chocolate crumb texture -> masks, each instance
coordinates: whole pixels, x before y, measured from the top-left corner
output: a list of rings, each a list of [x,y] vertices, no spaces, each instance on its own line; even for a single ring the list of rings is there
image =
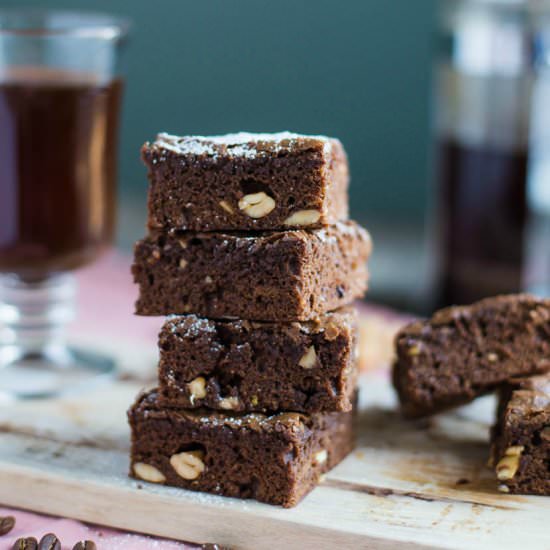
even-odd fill
[[[234,230],[280,230],[308,227],[314,229],[348,219],[348,165],[345,152],[340,141],[324,136],[308,136],[285,132],[270,134],[254,134],[243,132],[221,136],[178,136],[159,134],[153,143],[146,143],[142,149],[142,158],[148,169],[150,185],[148,197],[149,229],[207,231]]]
[[[284,322],[312,320],[328,312],[344,306],[363,296],[367,288],[368,274],[366,264],[372,248],[370,234],[353,222],[342,222],[326,228],[253,234],[239,233],[153,233],[137,243],[132,271],[140,290],[135,312],[140,315],[163,315],[193,313],[208,318],[232,318]]]
[[[498,490],[504,493],[523,494],[550,495],[550,478],[549,474],[550,458],[550,372],[546,374],[512,380],[500,389],[497,420],[492,430],[491,461],[497,482]]]
[[[398,394],[404,414],[410,417],[427,416],[471,401],[479,396],[493,391],[512,378],[543,373],[550,370],[550,301],[525,294],[490,297],[469,306],[457,306],[438,311],[428,320],[415,322],[402,329],[396,337],[396,359],[393,369],[393,382]]]
[[[190,315],[169,317],[162,328],[159,339],[160,358],[159,367],[159,400],[165,406],[188,408],[205,408],[238,412],[264,412],[284,410],[307,412],[351,411],[357,376],[356,346],[357,320],[355,311],[351,306],[320,316],[316,321],[283,323],[236,320],[212,320]]]
[[[141,396],[128,413],[132,434],[131,463],[131,476],[146,481],[245,499],[249,498],[286,507],[293,507],[317,484],[321,475],[336,465],[352,450],[353,442],[353,412],[304,414],[289,412],[266,415],[258,413],[238,414],[224,413],[202,409],[172,409],[159,405],[158,394],[155,390]]]

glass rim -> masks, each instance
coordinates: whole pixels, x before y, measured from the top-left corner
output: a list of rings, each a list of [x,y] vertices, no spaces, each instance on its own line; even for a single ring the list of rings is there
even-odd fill
[[[131,25],[131,21],[128,17],[101,12],[73,10],[30,8],[0,8],[0,35],[10,35],[24,37],[62,37],[87,38],[119,39],[127,35]],[[50,27],[46,25],[25,24],[25,18],[31,19],[39,17],[46,21],[57,17],[58,23]],[[60,25],[61,20],[66,20]],[[8,22],[11,18],[12,22]],[[15,22],[18,18],[19,22]]]

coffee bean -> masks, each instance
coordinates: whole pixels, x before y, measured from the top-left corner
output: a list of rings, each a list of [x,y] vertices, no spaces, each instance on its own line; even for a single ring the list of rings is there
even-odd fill
[[[61,550],[61,544],[59,540],[56,535],[52,533],[47,533],[49,534],[44,535],[40,541],[38,545],[38,550]]]
[[[75,544],[72,550],[97,550],[96,544],[92,541],[88,540],[84,541],[81,541]]]
[[[12,550],[37,550],[38,546],[37,538],[32,537],[28,537],[26,538],[21,538],[17,539],[12,548]]]
[[[4,535],[8,533],[12,530],[15,525],[15,518],[12,516],[8,516],[6,517],[0,517],[0,536]]]

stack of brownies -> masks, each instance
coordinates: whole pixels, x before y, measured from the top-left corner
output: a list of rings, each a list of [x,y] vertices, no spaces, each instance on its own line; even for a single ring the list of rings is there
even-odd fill
[[[342,460],[353,447],[353,406],[356,395],[356,318],[351,302],[365,293],[367,285],[366,263],[372,247],[368,232],[348,220],[348,169],[346,156],[340,141],[321,136],[286,134],[236,134],[212,137],[178,137],[162,134],[141,149],[150,177],[148,236],[136,244],[133,273],[140,290],[136,314],[168,316],[159,337],[160,358],[158,388],[140,396],[129,412],[132,434],[131,475],[143,480],[236,497],[250,498],[291,507],[315,486],[322,474]]]

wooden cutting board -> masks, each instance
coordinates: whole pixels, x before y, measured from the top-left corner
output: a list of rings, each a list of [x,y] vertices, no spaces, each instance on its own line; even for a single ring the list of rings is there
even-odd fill
[[[215,542],[242,549],[407,548],[550,549],[550,498],[502,495],[496,492],[493,474],[485,466],[488,454],[488,431],[494,404],[489,397],[461,410],[425,422],[405,423],[396,412],[393,393],[385,375],[373,373],[362,377],[358,445],[356,451],[325,477],[325,481],[296,508],[287,510],[258,503],[189,492],[127,479],[129,434],[124,413],[144,383],[136,380],[105,383],[86,394],[55,400],[0,404],[0,502],[7,505],[84,520],[90,522],[189,541]]]

